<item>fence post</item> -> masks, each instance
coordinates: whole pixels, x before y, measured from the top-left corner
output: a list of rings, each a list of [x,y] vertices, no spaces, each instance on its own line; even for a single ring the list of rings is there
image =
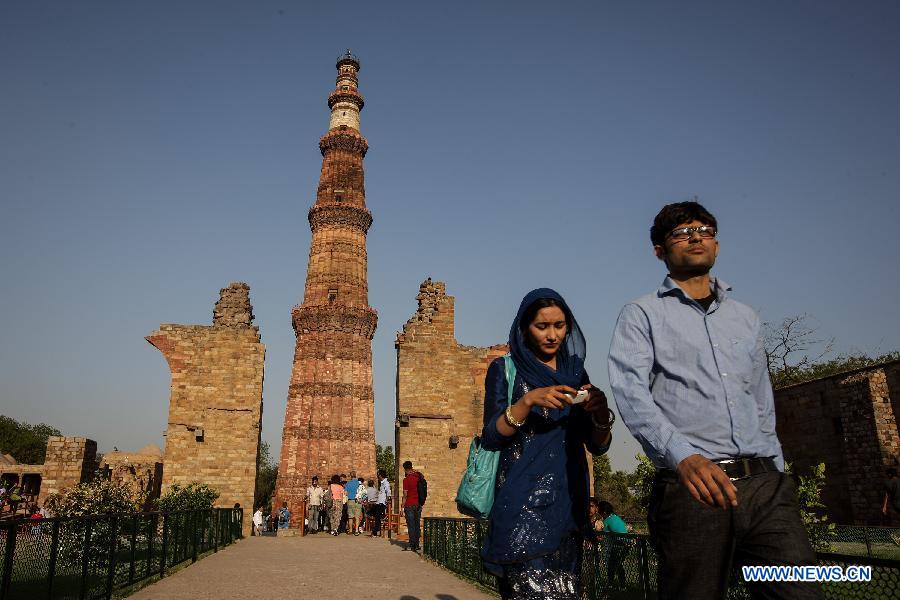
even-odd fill
[[[872,556],[871,541],[868,527],[863,527],[864,532],[864,536],[867,552],[867,556],[871,558]]]
[[[109,518],[111,533],[108,554],[108,566],[106,588],[106,596],[109,600],[112,596],[115,573],[116,559],[116,551],[118,536],[118,517],[112,514]]]
[[[650,592],[649,559],[646,545],[648,541],[643,537],[638,540],[639,548],[639,567],[640,575],[641,597],[645,600],[650,597]]]
[[[82,577],[79,598],[83,600],[86,596],[89,561],[89,553],[92,531],[92,520],[87,520],[86,524],[84,540],[82,551]]]
[[[130,550],[129,577],[128,581],[129,585],[133,583],[135,572],[137,525],[137,515],[132,515],[132,528],[130,542]]]
[[[4,551],[4,558],[2,578],[2,582],[0,582],[0,598],[7,598],[11,583],[12,570],[15,550],[16,536],[16,523],[15,518],[8,520],[6,531],[6,541]]]
[[[48,591],[47,595],[48,599],[53,599],[53,584],[55,575],[59,546],[59,540],[60,520],[53,521],[51,532],[51,546],[48,567]]]
[[[193,564],[196,562],[198,554],[198,523],[199,511],[193,510],[190,517],[191,527],[192,555],[191,559]]]
[[[160,577],[164,576],[166,568],[168,545],[168,527],[169,513],[163,513],[163,520],[162,543],[160,566],[159,571]]]
[[[154,513],[151,518],[148,525],[148,553],[146,561],[144,578],[149,577],[151,569],[153,554],[154,539],[158,525],[158,513]]]

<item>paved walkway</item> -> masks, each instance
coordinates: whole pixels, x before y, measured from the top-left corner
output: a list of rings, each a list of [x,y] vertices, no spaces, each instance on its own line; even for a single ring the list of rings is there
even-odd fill
[[[481,592],[471,584],[432,564],[412,552],[404,551],[405,543],[378,538],[358,537],[343,535],[337,538],[322,533],[304,537],[250,537],[208,556],[172,575],[130,596],[128,600],[212,600],[241,599],[256,600],[350,598],[363,598],[371,600],[497,600],[492,596]]]

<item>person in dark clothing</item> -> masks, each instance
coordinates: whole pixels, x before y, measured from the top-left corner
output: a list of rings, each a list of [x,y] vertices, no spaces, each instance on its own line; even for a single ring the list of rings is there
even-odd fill
[[[483,441],[484,449],[500,451],[493,507],[489,515],[489,525],[481,553],[485,569],[499,577],[502,598],[522,600],[535,598],[573,600],[581,597],[580,566],[584,530],[588,522],[588,470],[585,447],[595,454],[606,452],[610,442],[613,417],[603,392],[591,386],[584,365],[586,344],[578,324],[564,299],[554,291],[543,287],[524,296],[509,335],[510,357],[517,371],[513,381],[506,381],[506,358],[501,357],[492,362],[486,375]],[[508,385],[513,385],[512,403],[508,405]],[[588,391],[586,400],[577,395],[579,389]]]

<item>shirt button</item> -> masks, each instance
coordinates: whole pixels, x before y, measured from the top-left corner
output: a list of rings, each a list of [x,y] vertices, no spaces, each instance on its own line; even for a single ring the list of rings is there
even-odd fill
[[[727,377],[727,373],[723,373],[725,372],[721,373],[722,377]]]
[[[713,347],[717,347],[719,346],[716,342],[715,344],[714,342]]]

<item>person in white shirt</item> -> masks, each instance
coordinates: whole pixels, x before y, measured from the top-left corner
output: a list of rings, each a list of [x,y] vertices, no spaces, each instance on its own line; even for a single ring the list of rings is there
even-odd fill
[[[254,513],[252,518],[253,530],[253,535],[258,536],[261,534],[261,528],[263,523],[263,519],[262,508],[258,507]]]
[[[308,517],[309,533],[316,533],[319,527],[320,513],[323,501],[324,489],[319,486],[317,476],[312,476],[311,484],[306,491],[306,498],[308,510]]]
[[[387,508],[390,504],[391,494],[390,482],[388,481],[386,472],[380,468],[377,473],[380,482],[377,499],[375,506],[373,530],[371,536],[375,537],[380,535],[381,526],[381,522],[385,514]]]

